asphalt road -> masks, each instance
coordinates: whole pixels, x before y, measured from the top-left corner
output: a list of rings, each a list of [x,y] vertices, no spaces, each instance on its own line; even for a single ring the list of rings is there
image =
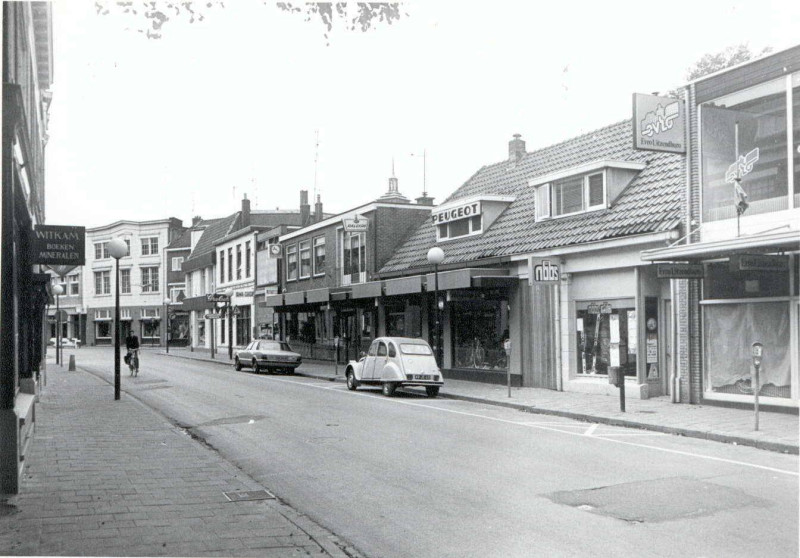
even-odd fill
[[[388,399],[372,388],[348,392],[343,384],[292,376],[256,375],[211,363],[196,362],[144,351],[139,378],[122,375],[122,389],[153,407],[211,445],[286,502],[346,540],[368,557],[665,556],[798,556],[798,458],[793,456],[705,441],[579,422],[460,401],[401,395]],[[81,349],[75,352],[79,365],[112,381],[112,349]]]

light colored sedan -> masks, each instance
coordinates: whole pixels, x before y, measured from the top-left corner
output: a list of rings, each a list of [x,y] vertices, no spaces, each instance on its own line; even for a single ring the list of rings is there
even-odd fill
[[[345,371],[348,389],[355,390],[360,385],[381,385],[383,395],[389,396],[393,395],[398,386],[425,386],[428,397],[436,397],[443,383],[443,377],[437,365],[432,351],[427,342],[421,339],[394,337],[381,337],[373,341],[367,354],[357,361],[349,361]]]
[[[291,373],[302,363],[301,355],[292,351],[286,342],[275,340],[254,340],[244,349],[235,352],[234,367],[238,371],[245,367],[251,367],[256,374],[263,370],[270,371],[283,371]]]

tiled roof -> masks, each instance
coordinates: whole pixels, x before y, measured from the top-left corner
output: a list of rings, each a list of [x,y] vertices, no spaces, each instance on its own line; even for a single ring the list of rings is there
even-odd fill
[[[683,156],[675,154],[633,150],[631,120],[626,120],[527,154],[516,164],[508,160],[482,167],[445,202],[481,195],[512,195],[515,199],[484,234],[438,244],[445,252],[444,264],[467,262],[499,256],[506,256],[646,233],[672,230],[680,220],[684,185]],[[598,160],[610,160],[646,163],[646,168],[639,173],[615,201],[610,209],[535,222],[535,189],[528,185],[531,179]],[[435,230],[430,218],[407,240],[380,271],[386,273],[427,266],[426,254],[429,248],[436,244]]]
[[[193,259],[198,258],[206,254],[214,251],[213,242],[229,233],[231,228],[235,223],[238,218],[239,214],[238,212],[224,218],[203,221],[200,225],[206,225],[205,230],[186,261],[189,262]]]
[[[167,249],[191,248],[191,229],[185,229],[182,234],[173,240],[167,247]]]

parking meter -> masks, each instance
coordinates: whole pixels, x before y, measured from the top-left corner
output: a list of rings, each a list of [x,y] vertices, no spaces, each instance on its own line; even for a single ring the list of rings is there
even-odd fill
[[[758,342],[754,342],[751,351],[754,370],[754,374],[752,384],[754,399],[754,420],[755,430],[759,431],[759,394],[760,388],[759,373],[763,355],[763,345]]]

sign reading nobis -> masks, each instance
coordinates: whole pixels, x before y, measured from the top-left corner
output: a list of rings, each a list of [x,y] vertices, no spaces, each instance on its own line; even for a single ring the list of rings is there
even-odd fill
[[[560,272],[558,264],[548,259],[544,259],[538,260],[530,257],[529,262],[529,285],[545,283],[557,284],[560,280]]]
[[[33,253],[33,264],[81,266],[85,264],[85,227],[73,226],[35,225],[31,246]]]

